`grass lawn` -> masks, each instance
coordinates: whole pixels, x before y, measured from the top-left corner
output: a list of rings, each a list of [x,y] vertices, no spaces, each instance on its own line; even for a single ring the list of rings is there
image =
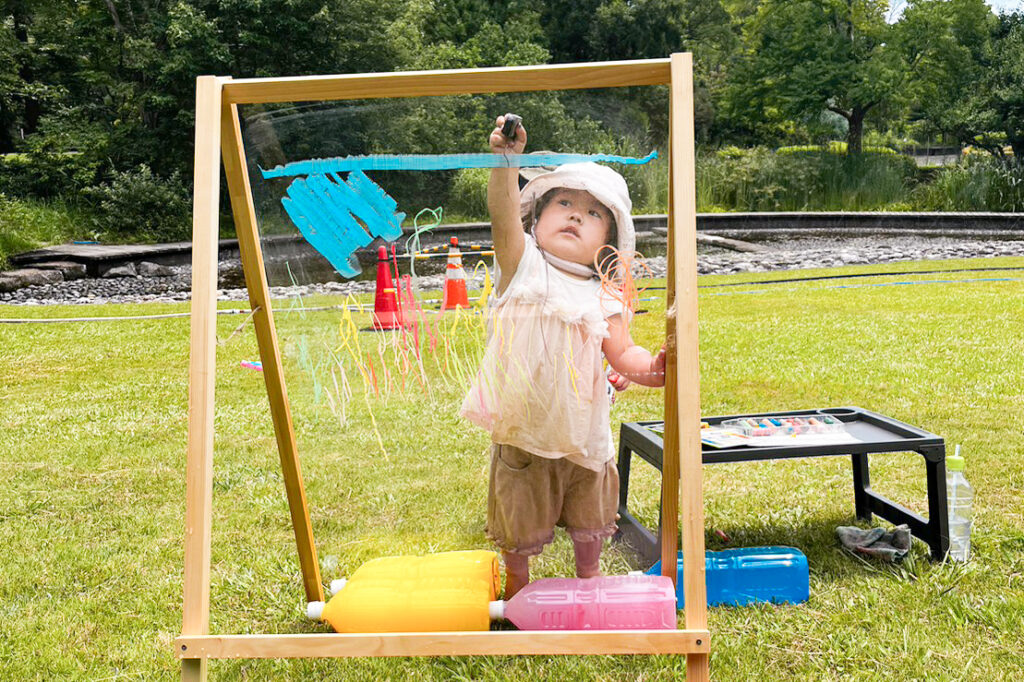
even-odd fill
[[[1024,464],[1024,270],[914,275],[918,269],[1024,265],[1020,258],[884,266],[894,276],[719,287],[709,286],[791,277],[793,273],[701,278],[701,400],[706,415],[855,404],[917,425],[963,445],[969,479],[976,488],[974,559],[965,565],[930,563],[923,542],[897,567],[862,561],[840,550],[833,529],[854,522],[849,458],[718,465],[704,469],[707,547],[726,548],[713,529],[729,534],[732,547],[785,544],[802,548],[810,562],[811,599],[803,605],[710,609],[713,679],[1024,680]],[[0,679],[177,679],[180,668],[170,646],[181,627],[187,383],[188,321],[184,318],[127,322],[0,325],[0,675]],[[465,319],[425,365],[422,384],[411,371],[402,388],[398,355],[377,351],[380,336],[359,334],[360,350],[376,358],[378,394],[367,394],[339,330],[341,311],[307,312],[280,310],[278,324],[323,580],[345,576],[374,556],[489,547],[484,535],[487,436],[455,416],[482,333],[480,323]],[[258,357],[251,328],[232,336],[243,317],[219,317],[211,618],[212,633],[276,633],[324,631],[304,618],[302,589],[262,377],[238,364]],[[681,656],[211,661],[212,679],[675,680],[685,675]],[[926,512],[923,459],[900,453],[872,457],[872,484],[882,492],[918,512]],[[151,304],[35,308],[0,306],[3,318],[141,315],[185,311],[188,306]],[[662,392],[634,387],[613,408],[614,422],[661,416]],[[649,467],[634,467],[631,508],[649,525],[656,523],[658,482]],[[650,300],[634,325],[634,338],[649,347],[659,344],[664,330],[664,302]],[[536,577],[571,574],[571,544],[562,535],[534,566]],[[613,547],[602,556],[606,573],[639,568],[629,553]],[[799,275],[872,272],[883,268],[859,267]]]

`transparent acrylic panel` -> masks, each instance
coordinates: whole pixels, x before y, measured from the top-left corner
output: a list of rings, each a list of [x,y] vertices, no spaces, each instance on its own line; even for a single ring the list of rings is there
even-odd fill
[[[530,162],[550,169],[568,161],[594,159],[622,174],[632,202],[632,214],[656,214],[654,220],[636,220],[637,250],[650,259],[637,258],[627,281],[649,291],[628,290],[632,340],[656,353],[664,338],[664,280],[664,264],[667,199],[667,90],[653,88],[535,93],[492,96],[460,96],[240,107],[249,173],[306,488],[325,583],[350,574],[364,562],[382,556],[494,547],[486,533],[490,434],[459,414],[487,350],[496,280],[487,201],[487,183],[495,157],[487,144],[496,116],[515,111],[528,131],[527,153],[543,153]],[[600,341],[591,339],[587,358],[590,386],[576,386],[574,349],[554,359],[575,404],[594,403],[610,409]],[[614,457],[614,441],[607,438],[624,416],[662,414],[662,391],[633,386],[611,406],[597,457]],[[535,576],[573,575],[571,543],[560,530],[553,545],[534,562]],[[497,396],[506,400],[526,396],[534,413],[550,412],[555,401],[525,375],[517,377],[517,392]],[[441,311],[446,298],[456,301],[459,290],[447,255],[451,237],[458,237],[467,299],[457,308]],[[267,488],[283,527],[257,531],[275,536],[266,542],[288,549],[284,494],[275,492],[271,480]],[[603,558],[612,574],[640,567],[628,552],[612,549]],[[255,360],[255,351],[241,340],[222,352],[237,353],[239,362]],[[556,338],[538,338],[537,355],[552,351]],[[265,470],[273,473],[277,462],[268,458]],[[255,385],[258,373],[242,366]],[[387,261],[377,260],[383,246]]]

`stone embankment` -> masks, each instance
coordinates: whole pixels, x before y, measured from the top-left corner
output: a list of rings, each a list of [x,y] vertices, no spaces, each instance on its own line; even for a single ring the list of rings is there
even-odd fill
[[[801,238],[759,243],[762,249],[744,252],[702,244],[698,257],[700,274],[730,274],[742,272],[760,272],[896,262],[964,258],[978,259],[977,268],[985,267],[984,259],[1001,256],[1024,256],[1024,239],[990,240],[910,236],[868,236],[841,239]],[[0,283],[0,303],[21,305],[166,302],[188,300],[191,283],[191,269],[189,265],[169,266],[143,262],[105,273],[105,277],[88,277],[75,267],[67,271],[51,270],[39,281],[20,286],[3,285],[2,281],[10,281],[11,273],[3,273]],[[283,298],[323,293],[341,294],[372,292],[376,282],[370,280],[278,287],[272,287],[272,297]],[[238,260],[226,260],[219,264],[223,288],[218,293],[221,300],[248,300],[244,288],[230,288],[229,282],[238,282]],[[443,274],[418,278],[419,290],[440,290]],[[652,257],[647,262],[653,277],[664,276],[665,257]]]

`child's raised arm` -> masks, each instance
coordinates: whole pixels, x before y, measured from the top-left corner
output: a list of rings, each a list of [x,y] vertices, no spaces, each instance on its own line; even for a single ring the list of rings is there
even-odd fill
[[[621,315],[615,315],[608,318],[610,336],[603,341],[602,350],[609,363],[616,372],[637,384],[652,387],[660,387],[665,385],[665,349],[663,348],[655,355],[634,343],[629,332],[628,326]]]
[[[523,226],[520,214],[520,196],[517,167],[492,169],[488,186],[488,203],[496,262],[501,270],[501,279],[497,284],[498,294],[502,293],[514,274],[522,255],[525,243]],[[496,126],[489,136],[489,143],[492,151],[497,154],[521,154],[525,148],[527,138],[525,129],[521,124],[516,128],[514,140],[507,138],[501,132],[506,118],[500,115],[496,120]]]

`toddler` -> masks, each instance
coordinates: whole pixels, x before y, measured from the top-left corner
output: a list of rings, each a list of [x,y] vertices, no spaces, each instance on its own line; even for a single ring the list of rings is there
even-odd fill
[[[496,265],[496,297],[492,305],[487,346],[480,366],[460,413],[492,434],[486,534],[501,548],[506,568],[506,600],[529,582],[529,559],[553,539],[554,526],[564,525],[573,542],[577,577],[600,576],[599,561],[603,540],[614,534],[619,482],[609,421],[609,405],[602,353],[615,373],[610,377],[619,387],[629,381],[648,386],[664,386],[665,349],[654,356],[631,340],[624,298],[604,286],[595,269],[609,242],[616,245],[622,259],[630,258],[635,244],[626,182],[615,170],[592,163],[568,164],[533,178],[520,191],[516,167],[492,169],[487,192]],[[520,125],[510,139],[501,133],[505,117],[498,117],[488,142],[494,153],[523,153],[527,131]]]

